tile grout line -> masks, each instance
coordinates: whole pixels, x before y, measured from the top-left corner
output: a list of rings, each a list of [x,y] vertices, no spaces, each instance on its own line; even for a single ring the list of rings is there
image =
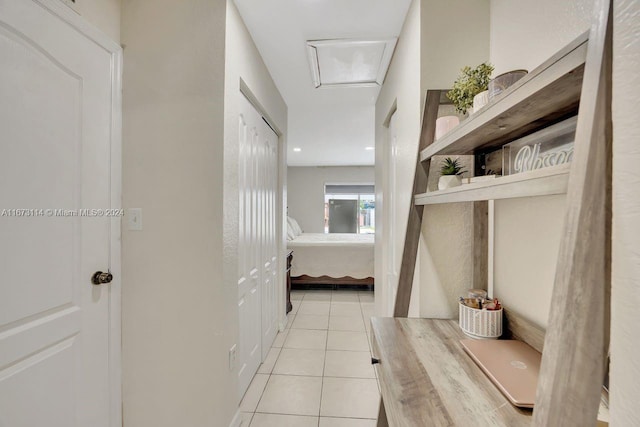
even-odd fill
[[[327,329],[327,333],[325,341],[323,369],[321,379],[321,389],[318,416],[318,427],[322,417],[321,412],[322,402],[322,398],[324,391],[324,378],[360,379],[366,380],[372,378],[360,377],[332,377],[326,376],[326,362],[328,350],[328,340],[330,328],[328,324]],[[255,409],[251,414],[249,423],[252,423],[256,413],[273,414],[270,412],[262,412],[258,411],[259,404],[264,396],[266,389],[266,384],[264,389],[263,389]],[[278,375],[273,372],[283,350],[286,348],[284,344],[279,349],[278,355],[271,370],[268,374],[267,385],[273,375]],[[331,311],[334,301],[333,302],[333,291],[329,300],[329,312],[328,317],[329,325],[332,316]],[[364,323],[364,312],[359,293],[358,295],[358,302],[360,306],[360,311],[362,320]],[[371,355],[371,345],[368,339],[368,335],[365,324],[365,330],[363,331],[367,337],[368,347],[368,354]],[[298,309],[299,310],[308,293],[305,293],[300,301]],[[336,417],[347,419],[369,419],[371,418],[349,417]],[[312,416],[314,415],[291,414],[286,414],[282,413],[281,415],[293,416],[297,415],[302,416]],[[365,351],[359,350],[340,350],[347,352],[359,352],[363,353]],[[293,321],[287,333],[287,338],[293,327]],[[342,332],[361,332],[359,331],[339,331]],[[291,376],[310,376],[308,375],[288,375]],[[276,348],[272,345],[271,350]],[[310,302],[315,300],[308,300]]]
[[[295,414],[276,412],[264,412],[256,411],[255,414],[274,415],[295,416],[300,417],[319,418],[314,415],[300,414]],[[375,418],[357,417],[335,416],[325,416],[324,418],[346,419],[351,420],[375,420]]]
[[[329,328],[331,317],[331,310],[333,302],[333,290],[330,295],[329,306],[328,320],[327,327],[327,333],[325,341],[324,356],[323,368],[321,380],[321,389],[319,405],[318,410],[318,425],[319,427],[322,407],[322,400],[324,389],[324,380],[325,376],[326,362],[328,342],[329,332]]]
[[[329,310],[327,320],[327,333],[325,341],[324,355],[323,366],[321,381],[321,386],[320,399],[318,409],[318,419],[317,426],[320,427],[320,421],[322,406],[322,400],[324,389],[324,382],[326,366],[327,351],[329,332],[329,328],[331,316],[331,309],[333,301],[333,290],[330,295],[329,304]]]
[[[319,375],[303,374],[288,374],[274,373],[276,374],[272,374],[272,376],[287,377],[294,377],[313,378],[321,378],[323,377]],[[368,379],[366,378],[360,378],[363,379]]]
[[[370,357],[373,359],[373,350],[372,333],[370,329],[366,334],[367,335],[367,339],[369,346]],[[381,389],[379,380],[377,370],[373,367],[375,379],[379,394],[380,394],[381,397]],[[365,323],[365,332],[366,330],[366,319],[364,315],[364,310],[362,306],[362,301],[361,303],[361,310],[363,318],[363,320]],[[374,300],[374,305],[375,303],[375,298]],[[369,320],[369,325],[370,323],[370,318]]]
[[[295,414],[276,412],[258,412],[257,410],[256,414],[275,415],[294,416],[303,417],[318,418],[314,415],[302,414]]]
[[[371,355],[372,358],[373,356],[373,351],[372,344],[370,336],[370,331],[367,331],[367,321],[364,314],[364,310],[362,306],[362,300],[360,303],[361,314],[363,321],[365,324],[365,333],[367,340],[368,345],[369,347],[369,351]],[[369,321],[370,323],[370,318]]]
[[[281,354],[284,347],[284,341],[283,343],[283,347],[280,347],[278,351],[278,355],[276,358],[270,371],[269,371],[267,380],[258,400],[258,401],[249,421],[248,426],[251,426],[254,417],[258,410],[260,403],[261,402],[270,380],[273,374],[273,371],[278,360]],[[272,345],[270,351],[276,348]],[[256,375],[258,375],[258,371],[254,376],[254,380]],[[306,294],[306,292],[303,296],[303,300]],[[302,301],[300,299],[300,304]],[[288,331],[287,336],[288,338]],[[285,330],[286,332],[286,327]]]

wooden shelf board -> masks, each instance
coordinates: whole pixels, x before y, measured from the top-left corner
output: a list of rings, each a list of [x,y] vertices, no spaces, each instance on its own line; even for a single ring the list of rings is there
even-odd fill
[[[422,205],[502,199],[560,194],[566,193],[567,189],[570,166],[569,164],[555,166],[497,178],[485,181],[468,184],[444,190],[423,193],[415,196],[415,204]]]
[[[370,319],[373,338],[373,355],[380,360],[375,366],[380,380],[381,393],[389,426],[531,426],[532,411],[513,406],[467,354],[460,345],[460,339],[466,338],[455,320],[407,318],[374,318]]]
[[[492,102],[421,152],[420,160],[425,161],[436,155],[459,154],[471,154],[499,147],[505,143],[528,134],[576,113],[579,103],[589,34],[585,33],[555,55],[504,92]]]

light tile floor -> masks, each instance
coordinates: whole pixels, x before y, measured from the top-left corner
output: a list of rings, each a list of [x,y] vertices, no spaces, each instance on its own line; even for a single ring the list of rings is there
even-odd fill
[[[375,371],[371,365],[371,354],[369,330],[370,324],[369,318],[374,314],[374,292],[362,291],[338,290],[334,291],[291,291],[293,310],[289,313],[286,329],[278,334],[265,361],[260,367],[241,403],[242,427],[375,427],[380,395]]]

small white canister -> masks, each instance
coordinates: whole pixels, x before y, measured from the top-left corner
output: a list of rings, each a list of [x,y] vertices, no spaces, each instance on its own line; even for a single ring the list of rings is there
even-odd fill
[[[435,138],[436,140],[440,138],[458,125],[460,121],[458,116],[444,116],[436,119]]]
[[[502,335],[503,317],[503,309],[493,310],[478,309],[466,306],[463,302],[459,302],[459,325],[463,332],[468,336],[477,339],[497,339]]]

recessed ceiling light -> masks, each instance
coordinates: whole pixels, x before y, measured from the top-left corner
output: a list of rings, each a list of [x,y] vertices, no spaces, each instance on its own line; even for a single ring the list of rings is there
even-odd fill
[[[293,151],[296,152],[301,152],[302,150],[301,148],[297,147],[293,148]]]
[[[357,40],[349,39],[321,40],[313,40],[307,41],[307,50],[314,84],[316,88],[323,87],[366,87],[382,85],[396,44],[397,38],[387,39]]]
[[[364,148],[366,149],[364,150],[370,151],[375,150],[375,147],[369,146],[368,146]]]

